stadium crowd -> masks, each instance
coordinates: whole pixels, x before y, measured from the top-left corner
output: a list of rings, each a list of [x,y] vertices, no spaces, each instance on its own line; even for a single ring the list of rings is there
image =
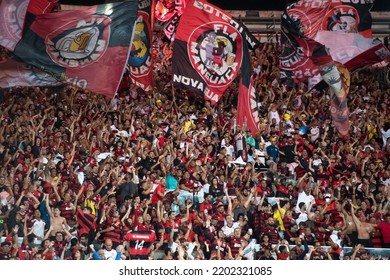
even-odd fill
[[[250,56],[255,70],[260,132],[255,133],[236,124],[238,83],[234,81],[215,107],[186,91],[173,88],[171,82],[171,46],[156,35],[154,44],[155,88],[151,95],[124,80],[118,94],[112,100],[69,86],[54,88],[14,88],[1,90],[0,131],[0,234],[1,240],[0,259],[48,260],[63,259],[81,260],[94,259],[276,259],[280,260],[311,259],[381,259],[370,254],[367,248],[390,248],[390,164],[389,89],[372,79],[369,71],[354,74],[349,97],[350,133],[343,138],[332,125],[327,91],[307,94],[305,86],[300,84],[290,91],[279,85],[278,55],[280,45],[266,42]],[[351,252],[343,254],[342,247],[352,247]],[[3,52],[0,61],[7,60]]]

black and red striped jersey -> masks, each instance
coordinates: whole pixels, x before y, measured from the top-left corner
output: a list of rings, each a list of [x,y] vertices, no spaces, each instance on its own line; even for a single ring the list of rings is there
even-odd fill
[[[124,236],[124,240],[128,241],[129,243],[129,255],[130,255],[132,259],[147,259],[152,245],[156,239],[156,236],[154,231],[132,231]]]

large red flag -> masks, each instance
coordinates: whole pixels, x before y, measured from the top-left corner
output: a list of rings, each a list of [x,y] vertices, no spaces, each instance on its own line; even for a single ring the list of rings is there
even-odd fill
[[[242,29],[239,22],[234,19],[231,15],[210,4],[205,1],[196,1],[189,1],[180,21],[176,34],[173,50],[173,58],[172,62],[173,72],[173,81],[175,86],[185,88],[189,91],[200,95],[214,104],[219,100],[231,82],[235,79],[241,66],[243,51],[242,41],[246,39],[241,35]]]
[[[96,93],[104,95],[110,98],[114,96],[123,74],[129,55],[129,48],[136,16],[138,0],[87,7],[81,10],[60,12],[40,15],[36,16],[35,20],[27,29],[15,49],[15,54],[25,62],[49,73],[57,79],[71,83]]]
[[[288,6],[282,15],[281,20],[281,49],[280,62],[281,78],[282,82],[289,81],[291,82],[296,81],[306,81],[308,78],[316,76],[319,72],[319,70],[322,66],[327,65],[333,62],[324,45],[304,35],[304,27],[300,17],[292,16],[288,13],[291,6]]]
[[[241,70],[241,77],[240,81],[238,97],[237,114],[237,124],[243,127],[243,124],[246,123],[246,127],[251,130],[253,135],[260,131],[259,126],[260,122],[259,115],[257,108],[256,94],[256,90],[254,86],[254,81],[252,67],[249,55],[249,51],[247,45],[246,40],[244,40],[243,45],[243,60]]]

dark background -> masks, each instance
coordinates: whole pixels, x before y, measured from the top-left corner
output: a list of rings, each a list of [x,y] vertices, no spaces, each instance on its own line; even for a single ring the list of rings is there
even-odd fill
[[[282,10],[285,6],[287,2],[292,2],[294,1],[280,0],[209,0],[209,2],[223,9],[228,10]],[[94,0],[60,0],[60,3],[64,4],[85,5],[92,5],[101,4],[105,2],[114,2],[116,1]],[[390,11],[390,0],[376,0],[373,7],[372,11]]]

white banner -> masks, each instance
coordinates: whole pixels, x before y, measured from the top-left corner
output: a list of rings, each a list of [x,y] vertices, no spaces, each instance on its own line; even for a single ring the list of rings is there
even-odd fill
[[[302,276],[306,276],[318,280],[336,279],[337,275],[351,279],[374,279],[388,274],[389,268],[389,261],[271,261],[151,261],[147,261],[102,261],[82,261],[1,261],[2,275],[7,276],[12,276],[16,279],[52,279],[60,276],[65,279],[70,277],[74,279],[127,279],[148,280],[152,279],[167,280],[179,279],[183,280],[218,279],[228,280],[233,279],[243,279],[247,280],[254,279],[293,279]]]

